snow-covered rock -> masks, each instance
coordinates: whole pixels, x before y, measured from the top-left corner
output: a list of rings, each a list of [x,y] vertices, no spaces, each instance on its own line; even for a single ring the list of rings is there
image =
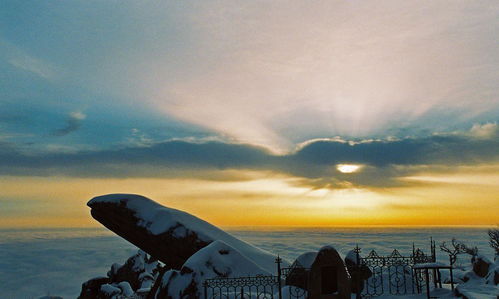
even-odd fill
[[[136,290],[141,288],[150,287],[150,281],[154,279],[158,274],[160,266],[159,262],[153,259],[149,258],[145,252],[139,250],[136,254],[132,256],[126,261],[124,265],[113,264],[110,271],[107,274],[111,282],[120,282],[125,281],[129,283],[133,290]]]
[[[474,256],[472,259],[473,271],[480,277],[484,277],[488,274],[490,265],[493,263],[487,258],[484,256],[480,255],[478,256]]]
[[[261,267],[234,248],[222,241],[215,241],[199,251],[189,258],[179,270],[170,270],[164,273],[157,281],[151,292],[150,298],[156,299],[165,298],[200,298],[202,293],[203,287],[202,285],[205,279],[220,277],[228,278],[246,276],[271,275],[271,273]]]
[[[102,285],[110,283],[110,281],[109,277],[97,277],[87,281],[82,284],[82,289],[80,294],[79,299],[90,299],[97,298],[98,295],[100,291],[100,289]]]
[[[275,256],[268,252],[258,248],[238,239],[205,221],[185,212],[163,206],[143,196],[131,194],[112,194],[95,197],[86,204],[91,208],[91,213],[94,218],[111,230],[137,246],[152,256],[165,263],[168,268],[180,269],[187,259],[202,248],[216,240],[220,240],[227,244],[268,272],[275,272]]]
[[[103,284],[100,288],[100,293],[104,295],[104,298],[111,298],[116,295],[121,294],[121,289],[116,286],[109,284]]]
[[[464,273],[464,274],[461,278],[462,282],[457,285],[455,289],[455,295],[467,299],[495,299],[499,298],[499,286],[497,285],[499,282],[499,262],[492,263],[487,257],[479,255],[472,258],[471,262],[472,264],[472,269]]]
[[[317,256],[318,252],[306,252],[297,257],[293,265],[297,265],[302,267],[305,268],[310,268],[315,260]]]
[[[350,250],[345,257],[345,261],[347,265],[357,265],[358,261],[357,260],[357,254],[355,250]]]
[[[133,290],[129,283],[125,281],[123,281],[117,284],[118,288],[120,288],[122,294],[127,297],[133,296],[135,292]]]
[[[364,282],[372,276],[372,272],[368,266],[364,265],[358,266],[357,254],[354,250],[350,250],[345,257],[345,263],[351,276],[351,292],[354,293],[361,292],[364,288]]]
[[[335,295],[334,298],[343,299],[350,299],[351,289],[351,276],[343,259],[338,252],[333,246],[328,245],[321,248],[318,253],[317,256],[312,265],[310,271],[308,287],[310,298],[321,298],[322,294]],[[329,276],[330,279],[334,277],[336,286],[334,288],[332,283],[323,285],[323,278],[328,277],[328,276],[323,276],[323,271],[326,268],[334,272],[334,276]],[[326,286],[327,291],[323,286]]]
[[[498,285],[499,283],[499,260],[497,260],[494,264],[493,263],[489,269],[489,272],[485,278],[486,278],[486,283],[489,284],[494,285]]]
[[[308,278],[310,270],[317,256],[318,252],[306,252],[297,257],[291,266],[291,269],[288,274],[285,280],[285,284],[289,286],[293,286],[302,289],[306,289],[308,284]]]
[[[160,266],[159,262],[148,257],[145,252],[139,250],[136,254],[132,256],[122,265],[115,263],[107,273],[108,277],[101,277],[95,278],[83,283],[79,299],[110,298],[115,295],[131,296],[140,290],[142,294],[149,291],[159,274]]]

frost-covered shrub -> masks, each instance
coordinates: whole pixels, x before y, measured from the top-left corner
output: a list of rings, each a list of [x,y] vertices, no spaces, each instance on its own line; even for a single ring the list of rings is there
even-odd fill
[[[496,255],[499,255],[499,229],[491,229],[488,231],[489,239],[489,243],[491,247],[495,250]]]

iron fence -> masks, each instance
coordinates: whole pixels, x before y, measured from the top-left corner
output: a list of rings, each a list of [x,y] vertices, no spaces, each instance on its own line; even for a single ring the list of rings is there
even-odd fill
[[[371,273],[370,277],[365,281],[358,291],[357,298],[372,298],[386,294],[395,295],[404,295],[420,293],[428,281],[421,270],[413,268],[415,264],[426,263],[432,263],[436,261],[435,241],[430,240],[430,255],[425,254],[421,249],[413,247],[411,256],[402,256],[396,248],[389,256],[380,256],[377,252],[373,250],[365,257],[360,257],[361,250],[358,246],[354,249],[356,254],[357,261],[357,268],[364,267],[368,268]]]
[[[389,255],[383,256],[372,250],[366,257],[361,257],[361,250],[358,246],[354,249],[357,260],[355,265],[347,267],[351,273],[366,271],[371,272],[366,277],[357,282],[358,286],[355,290],[357,297],[366,299],[388,294],[393,295],[404,295],[421,293],[429,281],[422,270],[416,269],[413,265],[424,263],[431,263],[436,261],[435,242],[431,239],[430,254],[425,254],[421,249],[413,247],[411,256],[404,256],[396,249]],[[281,260],[278,256],[276,260],[277,268],[277,275],[262,275],[230,278],[222,277],[217,277],[205,280],[204,285],[204,299],[280,299],[284,297],[294,299],[307,299],[310,281],[310,269],[304,267],[297,262],[286,268],[281,268]],[[429,273],[431,277],[436,278],[436,273]],[[362,277],[357,274],[352,277]]]

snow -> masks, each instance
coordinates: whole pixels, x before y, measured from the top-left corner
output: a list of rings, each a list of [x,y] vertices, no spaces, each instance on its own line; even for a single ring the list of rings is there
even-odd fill
[[[298,297],[294,294],[304,294],[304,296],[302,297],[306,298],[306,295],[307,291],[303,289],[293,286],[284,286],[281,291],[283,299],[295,299]],[[278,298],[278,290],[275,294],[274,292],[274,298]]]
[[[477,259],[481,259],[482,260],[488,264],[494,264],[488,257],[482,254],[478,254],[476,257]]]
[[[373,298],[380,299],[424,299],[428,298],[426,293],[421,293],[423,294],[403,295],[388,295],[388,294],[380,296],[375,297]],[[453,296],[451,291],[447,289],[435,289],[430,292],[432,297],[440,299],[454,299],[458,297]],[[352,294],[351,298],[354,299],[356,295]]]
[[[110,297],[114,295],[119,294],[121,293],[121,289],[110,284],[103,284],[100,289],[101,289],[102,292]]]
[[[142,196],[133,194],[110,194],[101,196],[95,197],[88,202],[88,206],[98,203],[124,204],[128,209],[132,210],[137,218],[141,219],[138,224],[146,229],[153,234],[156,235],[166,232],[170,229],[174,229],[175,236],[180,237],[184,237],[191,232],[195,232],[202,241],[209,242],[220,240],[229,245],[267,271],[272,273],[276,272],[275,261],[276,256],[268,252],[236,238],[228,233],[205,221],[188,213],[178,210],[162,206],[152,200]],[[289,265],[289,262],[283,260],[283,266]]]
[[[492,263],[490,266],[488,275],[485,278],[487,282],[487,284],[494,284],[494,278],[496,274],[496,272],[499,273],[499,259],[496,259],[495,263]]]
[[[211,278],[219,276],[224,277],[254,276],[259,275],[271,275],[271,273],[260,267],[251,260],[240,254],[238,251],[222,241],[215,241],[203,248],[189,258],[184,264],[182,268],[188,268],[196,272],[201,273],[204,278]]]
[[[433,262],[431,263],[423,263],[415,264],[414,267],[416,269],[421,269],[426,268],[433,269],[445,267],[449,267],[449,265],[443,263],[437,262]]]
[[[132,288],[128,282],[124,281],[117,284],[118,288],[121,289],[121,293],[126,296],[129,297],[134,295],[134,292]]]
[[[317,256],[318,252],[307,252],[305,253],[300,255],[296,260],[302,267],[307,268],[311,268],[311,267]]]
[[[168,289],[168,294],[178,294],[185,291],[192,283],[196,284],[199,293],[203,288],[202,284],[206,279],[218,277],[229,278],[247,276],[271,275],[271,273],[262,268],[251,260],[239,253],[238,251],[222,241],[215,241],[194,254],[185,262],[180,271],[174,270],[170,270],[166,272],[162,279],[161,284],[163,288]]]
[[[355,265],[357,265],[357,254],[354,250],[350,250],[347,254],[345,258],[345,260],[349,260],[351,262]]]
[[[499,295],[499,287],[497,286],[480,283],[476,280],[472,280],[463,284],[459,284],[456,288],[461,294],[465,296],[469,299],[497,299]]]

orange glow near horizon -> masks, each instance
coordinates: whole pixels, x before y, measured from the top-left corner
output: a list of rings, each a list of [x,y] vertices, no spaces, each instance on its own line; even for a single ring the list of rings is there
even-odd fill
[[[413,186],[384,189],[367,188],[315,189],[299,185],[296,178],[265,174],[260,177],[248,173],[249,180],[216,181],[193,179],[115,179],[15,177],[1,177],[0,184],[4,198],[12,199],[0,219],[0,227],[97,227],[101,225],[91,218],[86,202],[94,196],[110,193],[136,193],[149,197],[166,206],[186,211],[219,226],[290,226],[313,227],[396,226],[421,226],[458,225],[462,226],[493,225],[499,223],[498,210],[499,187],[493,178],[494,174],[476,174],[469,184],[462,184],[463,179],[456,176],[446,178],[437,175],[408,178],[419,183]],[[486,194],[483,190],[485,183],[489,183]]]

